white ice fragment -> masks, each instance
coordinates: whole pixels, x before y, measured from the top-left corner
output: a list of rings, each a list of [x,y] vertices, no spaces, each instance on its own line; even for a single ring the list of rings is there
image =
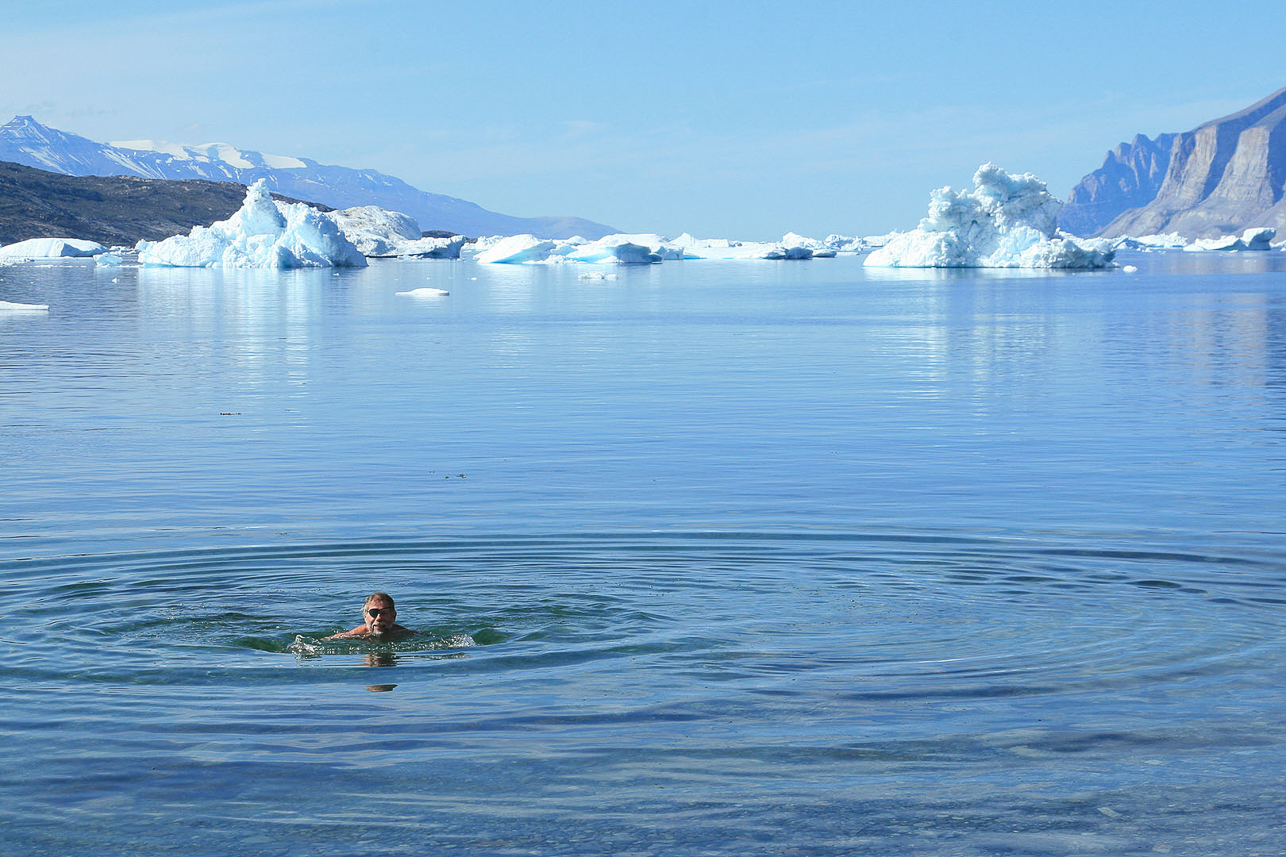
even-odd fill
[[[1032,268],[1108,268],[1115,251],[1107,240],[1082,240],[1057,232],[1057,218],[1063,204],[1048,192],[1044,183],[1029,173],[1011,175],[990,162],[980,167],[973,177],[974,189],[955,192],[949,186],[932,191],[928,214],[913,231],[894,234],[866,258],[864,265],[878,267],[1009,267]]]
[[[122,257],[113,253],[107,252],[96,257],[96,267],[118,267],[122,265],[123,261]]]
[[[0,258],[30,260],[38,259],[72,257],[87,257],[107,251],[104,246],[96,242],[65,238],[33,238],[0,247]]]
[[[260,180],[249,188],[242,208],[228,219],[207,227],[195,226],[187,236],[174,236],[159,242],[140,241],[138,245],[140,264],[182,267],[266,268],[337,267],[365,267],[365,257],[342,233],[334,218],[302,203],[278,203],[273,201],[264,181]]]
[[[345,236],[367,257],[398,256],[397,245],[420,239],[422,235],[418,222],[411,216],[371,205],[348,208],[330,213]]]
[[[1147,251],[1178,249],[1184,248],[1189,242],[1183,236],[1176,232],[1175,233],[1157,234],[1135,237],[1121,237],[1114,240],[1113,245],[1114,249],[1121,249]]]
[[[449,290],[427,287],[422,287],[408,291],[398,292],[394,293],[399,296],[406,296],[418,298],[423,297],[430,297],[449,296]]]
[[[475,257],[478,263],[507,264],[516,264],[545,261],[556,246],[556,242],[537,238],[529,233],[501,238],[490,244]]]
[[[46,311],[49,309],[48,305],[40,304],[27,304],[0,300],[0,312],[37,312]]]
[[[1240,237],[1232,235],[1209,239],[1197,239],[1182,249],[1196,252],[1205,251],[1266,251],[1271,249],[1271,242],[1276,236],[1276,229],[1272,227],[1256,227],[1245,230]]]
[[[407,257],[453,259],[460,259],[461,251],[466,241],[465,236],[453,236],[451,237],[425,237],[395,245],[396,255],[400,257]]]
[[[665,248],[668,252],[662,253],[666,241],[659,236],[654,234],[614,234],[582,245],[569,247],[563,255],[568,261],[591,263],[605,263],[627,265],[652,264],[666,258],[682,258],[682,251],[672,248]]]

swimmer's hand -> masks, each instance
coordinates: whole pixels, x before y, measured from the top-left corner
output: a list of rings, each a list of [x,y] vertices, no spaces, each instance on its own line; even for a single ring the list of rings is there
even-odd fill
[[[348,631],[339,633],[323,638],[323,641],[349,639],[373,639],[378,640],[399,638],[417,633],[397,624],[391,626],[379,625],[372,627],[366,623]]]

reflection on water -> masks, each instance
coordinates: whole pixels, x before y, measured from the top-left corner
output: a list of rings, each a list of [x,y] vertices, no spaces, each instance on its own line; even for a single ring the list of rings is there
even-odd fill
[[[0,825],[23,853],[311,853],[336,849],[493,854],[1004,853],[1281,854],[1286,728],[1280,705],[1286,638],[1282,528],[1283,260],[1165,255],[1131,258],[1139,273],[874,272],[851,260],[741,264],[667,263],[582,282],[575,267],[482,267],[463,262],[389,262],[350,272],[98,271],[80,264],[0,268],[0,298],[50,304],[48,315],[0,327],[0,761]],[[372,589],[390,590],[420,636],[388,642],[325,639]],[[411,301],[396,294],[425,285],[449,290],[441,301]]]

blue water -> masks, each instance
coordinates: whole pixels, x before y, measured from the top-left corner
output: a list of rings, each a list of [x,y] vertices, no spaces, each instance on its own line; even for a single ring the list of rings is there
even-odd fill
[[[386,261],[361,271],[243,272],[99,269],[80,261],[0,267],[0,300],[50,304],[49,313],[0,314],[0,822],[6,849],[29,854],[608,854],[1263,855],[1286,853],[1286,593],[1286,255],[1157,254],[1125,258],[1139,273],[871,272],[852,259],[770,263],[668,263],[583,281],[580,269]],[[377,646],[320,639],[357,624],[364,595],[388,589],[416,639]],[[451,292],[435,299],[397,295],[425,285]]]

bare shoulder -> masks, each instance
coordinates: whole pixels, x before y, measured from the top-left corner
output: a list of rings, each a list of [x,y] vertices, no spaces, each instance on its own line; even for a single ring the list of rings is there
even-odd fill
[[[368,636],[368,631],[367,626],[363,624],[349,631],[338,633],[325,638],[325,640],[346,639]]]

